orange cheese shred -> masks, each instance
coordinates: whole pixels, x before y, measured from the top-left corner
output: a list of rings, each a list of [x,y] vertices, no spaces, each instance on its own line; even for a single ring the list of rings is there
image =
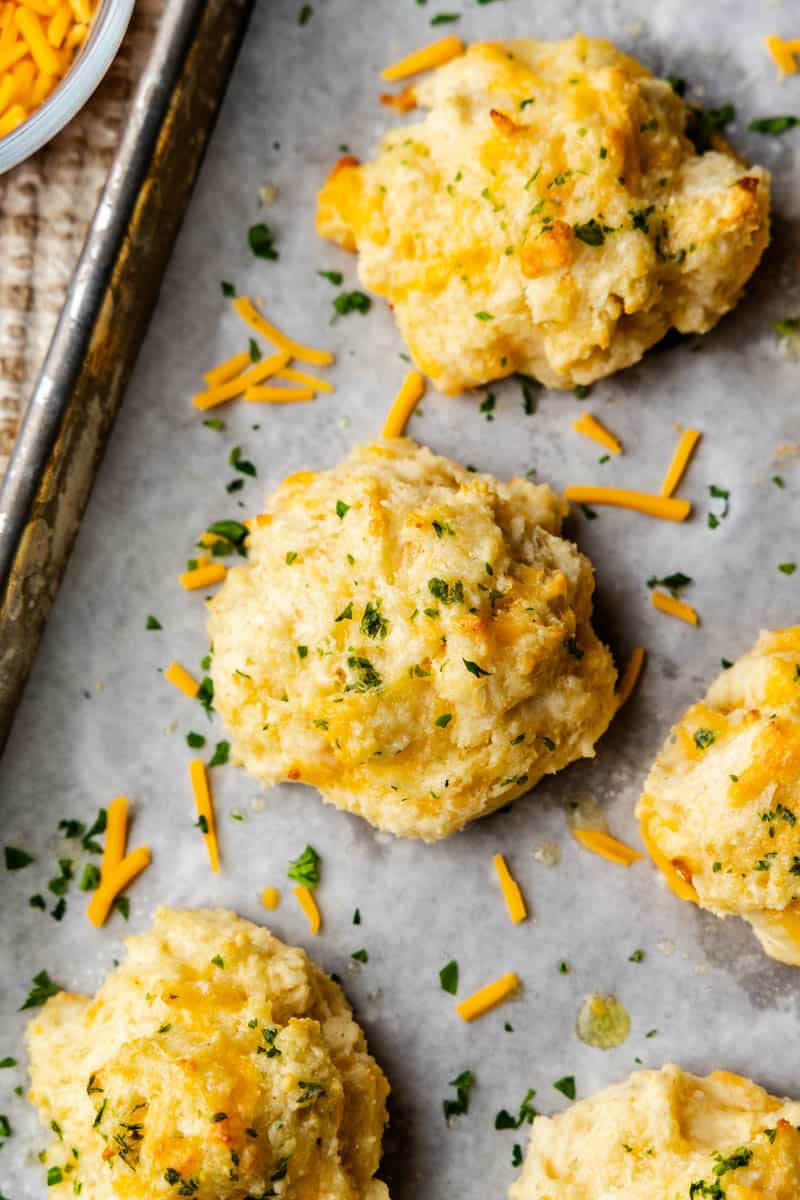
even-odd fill
[[[574,829],[573,833],[577,841],[586,849],[614,863],[628,867],[643,857],[641,853],[614,838],[610,835],[601,831],[586,829]]]
[[[527,918],[527,911],[521,889],[511,874],[503,855],[495,854],[493,858],[493,862],[500,884],[509,915],[513,923],[518,924]]]
[[[574,485],[565,489],[565,499],[579,504],[604,505],[628,509],[661,519],[682,522],[690,515],[692,506],[689,501],[662,497],[647,493],[610,487],[601,487]]]
[[[643,818],[640,825],[641,836],[648,853],[656,866],[664,876],[669,888],[678,898],[694,903],[699,903],[699,899],[695,888],[679,874],[669,859],[660,850],[651,836],[647,820]]]
[[[222,582],[227,574],[227,568],[223,563],[211,562],[206,565],[201,565],[191,570],[179,574],[179,581],[185,590],[195,590],[207,587]]]
[[[699,625],[699,617],[695,610],[686,603],[659,591],[652,591],[651,596],[651,602],[654,608],[661,612],[674,617],[694,626]]]
[[[276,910],[280,904],[280,892],[276,887],[268,886],[262,891],[261,898],[261,902],[264,908],[270,911]]]
[[[797,73],[797,64],[796,57],[800,52],[800,39],[787,40],[775,35],[768,35],[764,41],[768,51],[783,75]]]
[[[300,885],[294,887],[292,890],[303,912],[308,920],[311,934],[316,936],[321,926],[321,916],[312,892],[307,887]]]
[[[30,54],[40,72],[46,75],[60,75],[62,71],[61,59],[56,51],[50,44],[45,35],[39,18],[35,12],[30,8],[20,5],[15,9],[14,19],[18,29],[28,48]]]
[[[127,809],[128,803],[126,797],[118,796],[108,805],[106,831],[101,870],[101,875],[111,871],[120,864],[125,855],[127,832]]]
[[[283,350],[277,354],[267,357],[244,372],[204,393],[199,393],[193,397],[192,404],[203,412],[242,395],[247,389],[261,383],[287,365],[291,356],[288,351]]]
[[[315,393],[310,389],[295,389],[276,386],[254,386],[248,388],[243,395],[246,402],[283,404],[313,401]]]
[[[684,474],[697,444],[702,436],[699,431],[692,429],[687,429],[682,434],[672,460],[663,481],[661,489],[661,496],[665,498],[672,497]]]
[[[618,455],[622,453],[622,445],[614,435],[596,418],[591,414],[587,412],[574,420],[572,424],[575,431],[592,440],[607,450]]]
[[[327,365],[335,361],[332,353],[308,347],[294,341],[268,322],[247,297],[237,297],[232,301],[234,309],[243,320],[265,338],[290,356],[305,362],[317,365]]]
[[[332,384],[310,373],[288,367],[276,372],[276,377],[288,381],[295,382],[314,391],[333,393],[335,389]]]
[[[124,857],[120,863],[107,874],[101,870],[101,885],[95,890],[87,910],[87,917],[97,928],[105,923],[114,901],[122,890],[151,863],[151,853],[149,847],[140,847]]]
[[[465,1022],[469,1022],[483,1015],[506,1000],[518,990],[520,985],[520,980],[515,972],[509,972],[482,988],[464,1000],[456,1006],[456,1012]]]
[[[249,352],[245,351],[236,355],[208,371],[203,377],[210,390],[214,389],[240,375],[252,362]]]
[[[181,691],[189,698],[196,698],[199,690],[199,683],[176,661],[172,661],[164,672],[164,678],[171,683]]]
[[[386,419],[383,431],[383,437],[388,438],[402,436],[409,418],[424,394],[426,385],[424,377],[418,372],[413,370],[408,372],[394,400]]]
[[[219,858],[214,809],[205,765],[202,759],[194,759],[189,764],[189,771],[198,817],[205,818],[207,829],[203,836],[205,840],[211,866],[213,872],[219,873]]]
[[[458,37],[451,35],[442,38],[411,53],[397,62],[385,68],[381,73],[382,78],[390,83],[401,80],[415,74],[441,66],[464,52],[464,45]]]
[[[643,647],[637,646],[632,652],[624,671],[619,680],[617,691],[617,709],[621,708],[630,697],[638,682],[645,661],[646,653]]]

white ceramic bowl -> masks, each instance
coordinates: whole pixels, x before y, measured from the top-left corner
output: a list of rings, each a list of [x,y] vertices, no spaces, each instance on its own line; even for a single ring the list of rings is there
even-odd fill
[[[130,20],[135,0],[102,0],[94,17],[89,36],[66,76],[41,106],[25,121],[12,132],[0,140],[0,174],[25,160],[53,138],[82,108],[98,86],[114,59]]]

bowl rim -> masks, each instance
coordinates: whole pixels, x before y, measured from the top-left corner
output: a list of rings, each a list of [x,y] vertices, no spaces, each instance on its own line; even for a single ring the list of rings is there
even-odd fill
[[[61,131],[85,105],[104,77],[113,62],[132,16],[135,0],[105,0],[95,14],[88,39],[70,69],[49,97],[19,126],[0,140],[0,175],[20,164],[40,149]]]

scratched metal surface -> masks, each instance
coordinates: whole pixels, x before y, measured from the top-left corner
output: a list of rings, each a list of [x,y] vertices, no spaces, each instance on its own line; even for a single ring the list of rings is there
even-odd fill
[[[591,406],[625,441],[625,457],[599,466],[597,449],[569,431],[580,404],[570,395],[543,392],[537,414],[525,417],[515,385],[498,386],[496,419],[488,424],[475,397],[453,400],[429,393],[410,431],[436,450],[504,476],[531,468],[558,487],[580,480],[651,488],[661,478],[681,421],[706,433],[682,490],[697,506],[685,528],[607,509],[592,523],[575,516],[568,529],[597,566],[597,624],[622,662],[639,641],[650,649],[642,687],[601,743],[596,761],[573,766],[512,807],[444,843],[430,847],[376,835],[366,824],[325,807],[311,790],[289,785],[263,792],[235,767],[214,771],[225,870],[212,878],[193,824],[184,734],[194,727],[218,739],[223,731],[161,679],[159,671],[174,657],[195,669],[206,648],[201,597],[183,594],[175,576],[209,519],[248,514],[288,471],[333,465],[357,438],[375,435],[405,367],[391,316],[381,304],[328,327],[333,291],[315,272],[335,268],[355,287],[354,261],[316,238],[312,221],[316,190],[343,143],[366,156],[391,118],[376,102],[379,67],[429,38],[432,7],[386,0],[318,0],[310,23],[300,27],[296,0],[259,4],[147,337],[2,765],[0,784],[4,838],[38,856],[34,866],[2,877],[0,1052],[21,1060],[0,1079],[0,1104],[15,1132],[0,1154],[0,1189],[13,1200],[31,1200],[44,1190],[36,1154],[47,1138],[13,1088],[25,1083],[21,1004],[32,976],[43,967],[70,989],[93,990],[119,954],[126,931],[147,927],[156,904],[225,905],[264,921],[257,896],[267,883],[283,883],[286,862],[310,841],[323,857],[324,934],[313,940],[291,898],[269,919],[277,935],[308,947],[322,965],[340,974],[394,1090],[383,1173],[396,1197],[502,1195],[511,1181],[513,1133],[493,1130],[495,1110],[515,1107],[530,1086],[543,1112],[564,1107],[552,1081],[572,1072],[581,1096],[626,1075],[639,1057],[648,1066],[674,1060],[697,1072],[721,1066],[753,1076],[779,1093],[798,1093],[794,1058],[782,1052],[796,1033],[799,975],[767,961],[742,923],[718,921],[674,900],[646,862],[626,872],[583,852],[565,831],[564,802],[589,793],[603,804],[615,835],[637,844],[632,811],[644,774],[669,725],[715,676],[721,656],[733,658],[750,646],[759,629],[798,621],[800,574],[786,578],[776,564],[800,558],[800,460],[778,447],[800,443],[797,364],[781,353],[770,322],[800,312],[798,137],[758,138],[745,132],[747,118],[799,108],[799,81],[780,84],[760,41],[773,28],[790,35],[790,9],[725,0],[694,7],[668,0],[641,15],[633,0],[566,3],[545,12],[515,0],[480,6],[467,0],[458,30],[465,38],[607,34],[659,72],[686,76],[710,106],[733,100],[741,113],[732,140],[775,172],[774,244],[740,308],[703,341],[648,356],[639,366],[594,388]],[[288,331],[336,350],[336,394],[313,405],[259,413],[233,405],[221,434],[206,429],[188,402],[203,369],[241,347],[242,333],[222,302],[221,279],[264,298],[268,310]],[[155,863],[132,889],[129,927],[116,915],[102,932],[89,928],[75,886],[62,924],[27,906],[54,873],[59,817],[86,818],[122,790],[135,805],[131,842],[152,844]],[[437,973],[450,957],[460,961],[461,996],[509,968],[525,982],[520,1000],[468,1027],[460,1024]],[[574,1035],[575,1012],[589,991],[615,992],[632,1014],[632,1034],[609,1053],[585,1047]],[[645,579],[674,569],[689,573],[703,628],[694,630],[651,611]],[[533,920],[512,928],[490,873],[491,853],[505,851],[533,909]],[[477,1077],[470,1112],[447,1128],[440,1108],[451,1078],[468,1067]],[[278,235],[279,262],[254,261],[244,243],[247,226],[265,218]],[[259,470],[237,497],[227,496],[228,452],[238,444]],[[705,524],[711,483],[731,490],[730,514],[714,532]],[[561,843],[561,865],[547,869],[532,854],[545,839]],[[260,206],[259,189],[270,183],[279,194],[267,211]],[[147,613],[157,614],[164,631],[145,631]],[[349,955],[364,946],[370,962],[357,967]],[[628,962],[635,948],[646,950],[644,963]]]

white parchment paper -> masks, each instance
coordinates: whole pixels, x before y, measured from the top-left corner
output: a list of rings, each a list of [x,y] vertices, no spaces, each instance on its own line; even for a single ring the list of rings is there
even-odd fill
[[[4,840],[36,855],[35,865],[1,877],[0,1055],[18,1058],[19,1068],[0,1071],[0,1105],[14,1132],[0,1152],[0,1191],[11,1200],[32,1200],[46,1191],[36,1155],[48,1138],[14,1088],[27,1086],[20,1007],[34,973],[44,968],[66,988],[92,992],[121,954],[124,934],[148,927],[156,905],[225,905],[256,921],[267,921],[258,896],[268,883],[284,888],[284,902],[268,924],[341,977],[393,1089],[383,1172],[397,1198],[502,1196],[512,1178],[513,1133],[493,1130],[495,1111],[516,1108],[529,1086],[547,1113],[567,1104],[551,1084],[574,1073],[580,1097],[625,1076],[639,1060],[654,1067],[672,1059],[699,1073],[722,1066],[753,1076],[776,1092],[800,1095],[795,1054],[800,973],[768,961],[743,923],[718,920],[674,900],[647,861],[625,871],[582,851],[565,829],[564,802],[588,794],[603,803],[614,834],[638,845],[633,807],[646,770],[669,725],[709,685],[723,657],[735,658],[752,644],[759,629],[800,620],[800,574],[783,576],[776,565],[800,559],[800,460],[778,447],[800,441],[799,365],[782,355],[770,322],[799,312],[800,133],[770,139],[745,132],[750,117],[800,111],[800,75],[781,84],[761,42],[768,32],[799,35],[790,5],[670,0],[644,7],[630,0],[561,3],[383,0],[314,0],[311,21],[298,25],[299,2],[261,0],[23,703],[0,772]],[[206,649],[202,595],[183,593],[176,576],[208,521],[257,512],[263,494],[290,471],[334,465],[356,440],[376,436],[406,366],[391,315],[381,303],[329,326],[334,290],[316,271],[338,269],[357,287],[354,259],[317,239],[312,220],[317,189],[344,144],[363,158],[394,118],[377,104],[380,66],[453,28],[464,37],[608,35],[658,72],[685,76],[709,106],[734,101],[740,118],[730,132],[737,146],[775,172],[774,244],[741,306],[711,336],[663,353],[594,388],[588,405],[624,440],[625,457],[599,465],[599,449],[570,430],[582,406],[570,393],[542,392],[537,414],[525,417],[516,384],[499,385],[493,422],[479,412],[480,395],[451,400],[429,392],[410,432],[436,450],[504,477],[533,468],[556,487],[582,481],[657,489],[676,442],[676,421],[705,432],[682,490],[697,506],[686,527],[606,509],[591,523],[576,514],[568,528],[597,568],[597,625],[622,663],[637,642],[650,651],[643,684],[588,763],[573,766],[512,807],[436,847],[393,840],[321,804],[313,790],[287,785],[265,793],[233,766],[213,771],[224,866],[212,877],[194,820],[184,734],[197,728],[214,743],[224,732],[158,674],[175,657],[195,672]],[[247,345],[246,335],[221,295],[220,280],[263,299],[268,314],[292,335],[336,350],[335,395],[286,409],[230,405],[222,433],[208,430],[189,402],[204,370]],[[121,791],[132,799],[131,845],[151,844],[154,864],[132,888],[129,926],[116,913],[100,933],[89,925],[75,883],[61,924],[27,905],[57,872],[59,818],[88,818]],[[460,998],[510,968],[525,981],[521,999],[467,1027],[439,985],[438,970],[451,957],[461,965]],[[631,1038],[614,1052],[589,1049],[573,1033],[577,1009],[590,991],[615,992],[632,1014]],[[286,865],[309,841],[323,857],[323,934],[314,939],[287,888]],[[652,611],[645,579],[680,569],[696,581],[687,595],[704,620],[697,631]],[[533,920],[511,926],[490,867],[495,851],[504,851],[532,909]],[[469,1067],[477,1077],[469,1113],[447,1127],[440,1108],[450,1080]],[[245,244],[248,226],[259,219],[275,230],[280,261],[257,261]],[[228,455],[237,444],[259,475],[230,497]],[[711,483],[730,490],[730,514],[715,531],[706,525]],[[547,869],[532,854],[545,839],[562,844],[562,864]],[[463,11],[459,25],[431,30],[430,17],[441,10]],[[145,631],[149,612],[162,621],[163,632]],[[278,190],[268,207],[258,196],[265,184]],[[363,946],[370,962],[360,967],[349,956]]]

